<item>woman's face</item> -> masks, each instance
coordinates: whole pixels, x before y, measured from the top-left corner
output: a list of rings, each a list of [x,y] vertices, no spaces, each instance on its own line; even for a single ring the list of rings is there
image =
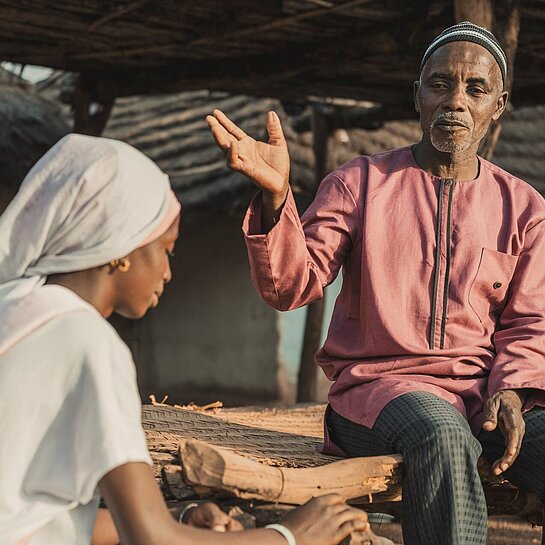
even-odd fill
[[[114,311],[127,318],[141,318],[149,308],[157,306],[164,289],[164,285],[171,280],[170,258],[173,254],[175,243],[178,237],[180,216],[178,216],[166,232],[156,240],[132,252],[127,258],[131,264],[128,272],[115,271],[115,300]]]

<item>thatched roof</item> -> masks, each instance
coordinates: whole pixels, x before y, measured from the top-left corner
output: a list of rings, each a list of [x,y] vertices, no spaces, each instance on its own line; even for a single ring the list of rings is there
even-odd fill
[[[493,161],[503,168],[528,182],[545,195],[545,105],[523,108],[514,111],[507,116],[503,126],[502,133],[494,154]]]
[[[107,88],[105,92],[118,96],[202,89],[228,91],[232,93],[306,100],[309,95],[347,97],[379,102],[392,108],[392,115],[411,115],[411,84],[415,77],[420,58],[426,46],[439,31],[454,22],[454,0],[273,0],[201,0],[197,2],[134,0],[17,0],[0,0],[0,59],[21,63],[36,64],[87,74],[86,81]],[[517,56],[514,100],[516,104],[541,102],[545,89],[544,33],[545,3],[541,0],[520,0],[521,25]],[[501,11],[509,2],[496,2],[496,20],[503,21]]]
[[[239,212],[245,207],[254,189],[247,179],[227,169],[222,155],[213,142],[204,119],[213,108],[221,108],[255,138],[264,138],[265,113],[272,108],[281,116],[292,160],[292,183],[298,193],[310,195],[314,182],[314,158],[312,150],[312,133],[308,131],[301,133],[294,128],[303,125],[309,128],[310,106],[295,115],[287,115],[284,105],[276,99],[263,99],[210,91],[196,91],[168,95],[132,97],[117,99],[104,135],[131,143],[156,161],[170,176],[174,186],[184,203],[184,209],[192,216],[200,212],[224,211]],[[494,158],[494,162],[532,184],[545,194],[545,185],[542,174],[545,167],[545,105],[515,110],[506,115],[502,133]],[[332,170],[357,155],[367,155],[417,142],[421,135],[418,121],[390,121],[374,130],[352,128],[336,130],[330,135],[327,170]],[[48,81],[39,84],[40,93],[51,101],[58,101],[64,89],[61,74],[54,74]],[[70,107],[64,105],[63,114],[67,122],[71,119]]]
[[[227,169],[224,156],[215,145],[205,121],[205,116],[215,108],[222,109],[249,134],[260,139],[266,138],[265,125],[266,112],[273,109],[281,116],[292,163],[291,182],[298,193],[311,194],[314,183],[314,161],[311,132],[298,133],[293,126],[293,118],[287,115],[282,104],[277,99],[264,99],[206,91],[196,91],[169,95],[136,97],[119,99],[116,103],[103,136],[127,141],[155,160],[170,176],[175,189],[184,202],[184,209],[192,212],[222,210],[239,211],[246,206],[255,189],[246,178]],[[388,122],[380,129],[371,131],[360,129],[335,131],[330,138],[328,169],[333,169],[358,154],[368,154],[417,141],[420,133],[417,122]],[[310,117],[310,108],[301,114]]]
[[[56,141],[69,132],[69,127],[59,116],[60,108],[58,104],[48,101],[31,90],[28,84],[2,70],[0,74],[0,162],[2,169],[0,180],[0,211],[17,190],[22,180],[28,171],[33,165]]]

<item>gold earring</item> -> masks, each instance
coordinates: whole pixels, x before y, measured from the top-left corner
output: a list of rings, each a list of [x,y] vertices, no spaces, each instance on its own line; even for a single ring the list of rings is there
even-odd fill
[[[110,265],[113,269],[117,269],[121,272],[127,272],[130,268],[131,264],[130,260],[129,260],[125,258],[123,259],[115,259],[110,261]]]

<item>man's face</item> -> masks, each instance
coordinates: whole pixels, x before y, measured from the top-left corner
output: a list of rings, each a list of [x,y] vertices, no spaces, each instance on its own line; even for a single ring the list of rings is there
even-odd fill
[[[505,108],[508,94],[502,90],[501,72],[493,56],[482,46],[469,42],[452,42],[438,48],[426,62],[419,81],[415,82],[415,106],[420,115],[420,121],[424,135],[438,151],[452,154],[472,149],[476,150],[480,141],[485,135],[492,120],[497,120]]]

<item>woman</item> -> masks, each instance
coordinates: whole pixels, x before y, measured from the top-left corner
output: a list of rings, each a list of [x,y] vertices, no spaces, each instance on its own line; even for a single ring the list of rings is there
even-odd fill
[[[219,533],[179,524],[171,517],[153,477],[140,418],[141,409],[130,352],[105,319],[114,311],[132,319],[143,316],[150,307],[156,306],[171,275],[169,262],[178,234],[180,206],[171,190],[167,176],[151,161],[129,145],[111,140],[69,134],[50,150],[28,174],[17,195],[0,219],[0,545],[81,545],[90,543],[100,494],[106,499],[122,544],[243,544],[280,545],[287,543],[333,545],[356,529],[367,529],[365,513],[347,507],[338,496],[329,496],[310,502],[275,529]],[[191,518],[195,525],[210,526],[219,522],[211,505],[196,509]],[[97,535],[117,542],[118,536],[104,536],[103,516],[98,519]],[[227,516],[219,521],[225,531],[236,528]]]

